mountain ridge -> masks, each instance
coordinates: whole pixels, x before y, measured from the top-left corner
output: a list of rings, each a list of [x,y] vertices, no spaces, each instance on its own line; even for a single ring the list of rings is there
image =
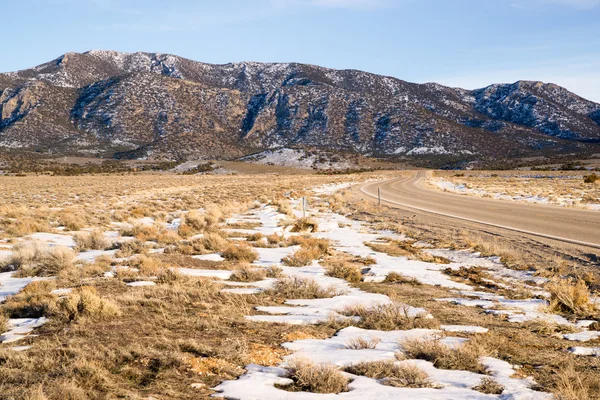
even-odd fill
[[[301,147],[332,150],[394,159],[418,156],[448,155],[467,159],[529,156],[572,153],[583,154],[598,151],[595,143],[600,141],[600,104],[584,99],[555,84],[535,81],[520,81],[510,84],[494,84],[475,90],[448,87],[433,82],[419,84],[356,70],[337,70],[309,64],[243,62],[223,64],[207,64],[169,54],[137,52],[129,53],[101,50],[93,50],[83,53],[67,53],[53,60],[30,69],[0,74],[0,149],[11,151],[42,151],[54,154],[78,154],[137,158],[234,158],[278,147]]]

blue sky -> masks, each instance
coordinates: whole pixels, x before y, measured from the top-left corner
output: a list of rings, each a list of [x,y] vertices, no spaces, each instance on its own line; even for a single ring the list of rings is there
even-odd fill
[[[539,80],[560,84],[585,97],[600,102],[600,0],[210,0],[22,0],[2,2],[0,30],[3,40],[0,72],[28,68],[53,59],[66,52],[99,49],[172,53],[205,62],[222,63],[233,61],[296,61],[336,68],[350,68],[388,75],[415,82],[434,81],[449,85],[470,88],[480,87],[497,82],[512,82],[520,79]]]

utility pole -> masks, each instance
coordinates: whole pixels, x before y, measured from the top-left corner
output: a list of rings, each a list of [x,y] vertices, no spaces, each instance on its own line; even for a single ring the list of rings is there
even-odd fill
[[[378,205],[381,206],[381,194],[380,187],[378,187]]]

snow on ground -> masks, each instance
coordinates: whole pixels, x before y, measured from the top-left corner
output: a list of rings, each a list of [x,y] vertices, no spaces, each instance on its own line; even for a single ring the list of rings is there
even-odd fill
[[[186,276],[195,277],[207,277],[221,279],[225,280],[230,278],[233,272],[229,270],[206,270],[200,269],[180,268],[175,269],[181,274]]]
[[[214,395],[234,399],[373,399],[386,398],[445,399],[492,399],[501,397],[479,393],[471,389],[487,376],[465,371],[438,370],[429,362],[421,360],[396,361],[396,353],[402,350],[400,343],[406,339],[437,339],[451,347],[459,346],[469,339],[448,337],[440,339],[445,331],[472,334],[488,332],[486,328],[475,326],[444,325],[439,329],[418,329],[388,332],[349,327],[326,339],[306,339],[285,343],[281,345],[294,353],[285,357],[280,367],[246,366],[247,372],[236,380],[223,382],[214,389],[220,392]],[[380,304],[387,304],[393,302],[387,295],[366,292],[352,287],[347,281],[325,275],[325,270],[318,261],[304,267],[287,267],[282,265],[281,259],[296,251],[298,246],[284,248],[256,248],[260,258],[254,262],[255,267],[280,266],[284,275],[312,279],[322,287],[331,289],[336,295],[330,298],[316,299],[287,299],[283,306],[258,306],[256,310],[267,315],[247,315],[248,320],[294,324],[319,323],[332,317],[345,318],[338,313],[347,307],[359,305],[367,308]],[[348,387],[350,391],[337,394],[318,394],[306,392],[288,392],[275,386],[293,383],[286,376],[285,363],[297,357],[319,363],[330,363],[341,367],[361,362],[388,360],[401,364],[408,363],[419,365],[440,388],[398,388],[382,385],[376,380],[360,376],[347,375],[352,379]],[[473,293],[470,286],[451,281],[440,270],[449,266],[409,260],[404,257],[393,257],[383,253],[374,252],[363,243],[375,241],[384,236],[394,236],[389,232],[373,232],[361,223],[336,214],[318,215],[319,232],[312,236],[333,240],[337,250],[363,257],[373,257],[377,264],[371,265],[368,278],[372,280],[383,280],[388,273],[392,271],[416,278],[424,283],[441,285]],[[491,357],[485,357],[480,360],[496,380],[505,387],[501,399],[550,399],[551,395],[531,390],[535,383],[530,378],[522,379],[511,378],[515,370],[507,363]],[[241,294],[253,294],[271,286],[273,282],[265,280],[252,283],[227,282],[231,287],[223,291]],[[452,264],[456,268],[477,262],[497,267],[495,260],[481,260],[477,255],[468,260],[465,254],[459,254],[463,257]],[[349,343],[359,338],[376,344],[371,348],[353,349]],[[406,305],[406,313],[411,316],[427,314],[425,309],[411,307]],[[525,301],[520,307],[529,310],[540,305]],[[511,301],[494,297],[494,301]]]
[[[3,333],[0,337],[0,343],[13,343],[20,340],[24,338],[36,328],[40,327],[49,321],[44,316],[39,318],[29,318],[9,319],[8,326],[10,331]]]
[[[219,254],[217,253],[210,253],[212,254],[197,255],[191,256],[192,258],[200,260],[211,261],[216,261],[218,262],[226,260]]]
[[[457,293],[465,297],[442,298],[435,300],[449,302],[455,304],[486,309],[488,313],[496,315],[506,315],[509,322],[521,323],[536,320],[541,320],[552,323],[556,323],[560,325],[575,326],[575,325],[562,316],[542,311],[544,307],[548,305],[547,301],[543,299],[529,299],[519,300],[507,299],[503,296],[491,293],[478,291],[458,291]]]
[[[563,338],[570,341],[585,342],[593,340],[600,339],[600,331],[583,331],[581,332],[575,333],[563,334]]]
[[[559,196],[551,198],[538,195],[510,195],[503,192],[489,192],[483,189],[470,188],[463,184],[455,184],[449,181],[437,178],[429,180],[434,186],[445,191],[460,194],[491,198],[500,200],[517,201],[538,204],[550,204],[563,207],[571,207],[575,206],[592,210],[600,210],[600,204],[594,204],[580,203],[584,198],[578,197],[561,197]]]
[[[576,346],[568,349],[568,351],[574,354],[574,355],[591,356],[595,356],[600,357],[600,347],[580,347]]]
[[[127,283],[127,286],[134,287],[153,286],[157,285],[156,284],[155,282],[151,281],[135,281],[133,282]]]
[[[48,245],[49,246],[61,246],[73,248],[76,246],[73,236],[69,235],[54,234],[52,233],[39,232],[30,235],[26,238],[38,241]]]
[[[34,278],[30,277],[24,278],[20,278],[12,277],[13,272],[5,272],[0,274],[0,303],[4,301],[7,297],[18,293],[28,284],[34,281],[45,279],[43,278]]]
[[[314,168],[321,169],[347,169],[354,165],[347,161],[330,161],[324,162],[320,161],[320,154],[308,155],[304,150],[300,150],[285,148],[274,150],[269,150],[256,154],[242,158],[241,161],[253,162],[261,164],[266,164],[305,169],[310,169]]]
[[[390,232],[370,230],[362,223],[338,214],[333,213],[318,217],[319,231],[313,236],[332,240],[335,244],[335,249],[355,256],[375,258],[376,263],[369,266],[369,271],[364,281],[380,282],[384,280],[389,273],[394,272],[416,279],[422,283],[458,289],[472,289],[467,285],[453,281],[441,271],[449,267],[445,264],[428,263],[415,260],[410,260],[405,257],[398,257],[374,251],[364,243],[369,242],[374,242],[381,238],[386,237],[394,239],[404,239]]]

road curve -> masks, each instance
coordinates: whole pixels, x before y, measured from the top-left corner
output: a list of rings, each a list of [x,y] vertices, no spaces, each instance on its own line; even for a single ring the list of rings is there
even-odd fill
[[[362,184],[358,190],[372,198],[377,198],[378,187],[380,189],[382,203],[389,206],[415,210],[440,215],[458,220],[468,221],[569,243],[600,249],[600,211],[583,210],[536,204],[529,204],[499,200],[473,197],[466,195],[455,194],[425,187],[422,183],[427,176],[428,171],[417,171],[406,177]]]

